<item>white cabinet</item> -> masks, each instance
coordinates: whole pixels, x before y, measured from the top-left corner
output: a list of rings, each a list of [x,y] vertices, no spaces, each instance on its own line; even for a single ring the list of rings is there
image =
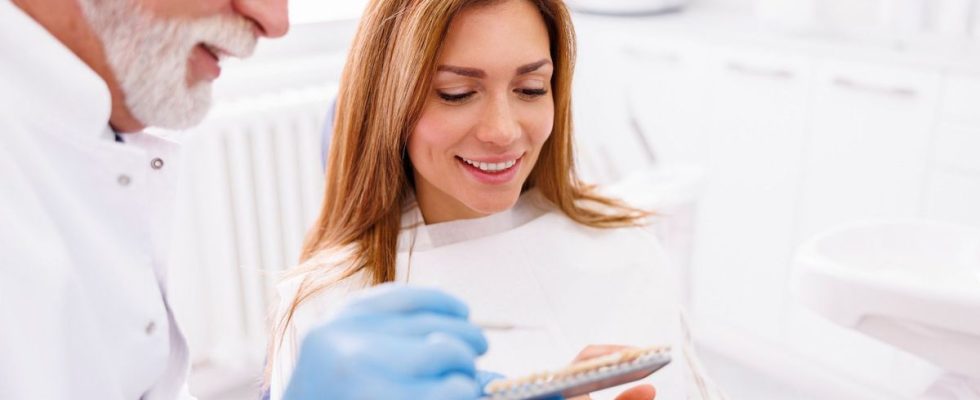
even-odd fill
[[[955,171],[965,174],[973,174],[980,175],[980,125],[973,127],[941,124],[938,128],[934,154],[934,163],[937,170],[944,170]]]
[[[966,125],[974,127],[980,127],[980,75],[973,75],[951,74],[946,81],[942,104],[942,123]]]
[[[980,175],[980,76],[969,76],[951,75],[946,79],[937,135],[934,158],[937,169],[943,169],[957,171],[964,173]]]
[[[804,239],[822,230],[847,222],[864,219],[913,217],[920,214],[933,129],[936,121],[940,73],[841,61],[826,61],[818,67],[811,110],[809,140],[807,144],[804,184],[801,199],[799,238]]]
[[[695,311],[709,318],[717,318],[768,337],[778,337],[781,333],[782,314],[788,276],[786,266],[790,260],[801,168],[800,156],[803,150],[807,92],[811,68],[807,58],[748,49],[718,52],[706,80],[711,88],[709,99],[702,107],[705,111],[707,184],[698,207],[698,223],[695,228],[694,279],[698,284],[694,291]]]
[[[924,216],[936,219],[980,226],[980,77],[952,75],[946,81],[940,122],[937,128],[933,159],[933,170],[930,176],[926,193]]]
[[[630,117],[651,150],[655,163],[668,165],[702,163],[706,160],[706,142],[703,123],[705,114],[704,103],[708,98],[709,85],[704,79],[711,51],[709,47],[676,37],[649,39],[644,37],[640,40],[630,41],[624,46],[626,75],[632,77],[627,89]]]
[[[959,171],[940,169],[932,175],[928,189],[925,215],[930,218],[980,227],[980,180],[980,173],[966,173]]]
[[[933,174],[927,193],[925,216],[929,218],[980,227],[980,180],[980,174],[968,174],[945,170],[940,170]]]
[[[588,18],[577,22],[577,29],[583,33],[579,38],[579,48],[573,88],[574,133],[577,147],[577,169],[585,180],[595,183],[604,184],[616,182],[633,172],[645,169],[654,162],[654,158],[639,130],[631,123],[630,110],[627,94],[628,88],[634,83],[630,71],[630,66],[623,51],[623,42],[605,30],[603,25],[594,26]]]

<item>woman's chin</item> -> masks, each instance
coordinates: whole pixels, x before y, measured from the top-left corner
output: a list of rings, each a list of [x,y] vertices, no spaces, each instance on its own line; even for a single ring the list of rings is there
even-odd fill
[[[486,216],[506,211],[512,208],[516,204],[520,194],[519,191],[515,193],[506,195],[498,194],[491,197],[484,197],[468,202],[467,206],[476,213],[483,216]]]

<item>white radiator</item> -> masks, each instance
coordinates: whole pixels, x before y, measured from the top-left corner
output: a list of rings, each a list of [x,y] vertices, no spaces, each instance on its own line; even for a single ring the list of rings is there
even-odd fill
[[[304,235],[319,211],[323,185],[321,153],[321,133],[323,121],[336,85],[323,85],[245,97],[217,104],[205,123],[182,135],[184,163],[176,219],[174,246],[169,277],[171,302],[191,346],[193,362],[197,365],[214,365],[252,370],[261,365],[268,325],[269,312],[276,303],[274,287],[278,275],[283,269],[296,265]]]

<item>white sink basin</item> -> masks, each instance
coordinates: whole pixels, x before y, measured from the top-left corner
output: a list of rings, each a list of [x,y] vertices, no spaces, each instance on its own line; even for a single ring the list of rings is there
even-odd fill
[[[796,257],[798,271],[797,290],[801,301],[822,315],[839,324],[866,334],[930,361],[951,373],[980,383],[980,229],[924,220],[860,223],[839,228],[817,236],[802,246]]]

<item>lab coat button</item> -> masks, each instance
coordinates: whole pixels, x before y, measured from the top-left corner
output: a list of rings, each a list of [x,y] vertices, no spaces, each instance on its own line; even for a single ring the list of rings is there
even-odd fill
[[[158,170],[162,169],[164,165],[164,161],[160,158],[154,158],[151,162],[151,166],[154,170]]]
[[[150,336],[151,335],[155,332],[156,328],[156,326],[155,322],[151,321],[146,325],[145,329],[146,335]]]
[[[117,181],[118,184],[123,187],[128,186],[131,182],[131,178],[127,175],[123,174],[118,176]]]

